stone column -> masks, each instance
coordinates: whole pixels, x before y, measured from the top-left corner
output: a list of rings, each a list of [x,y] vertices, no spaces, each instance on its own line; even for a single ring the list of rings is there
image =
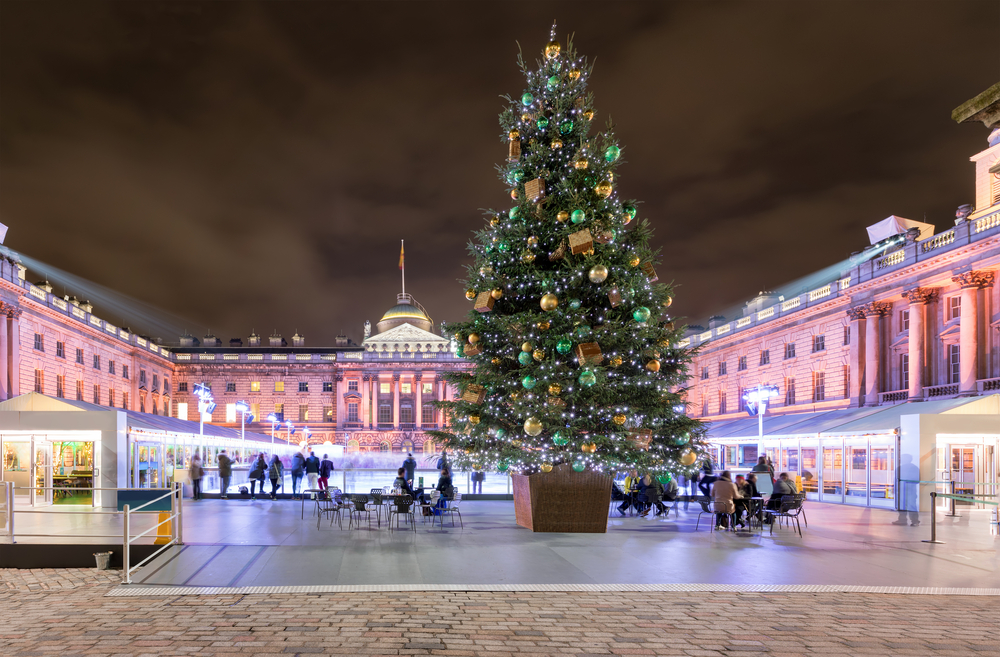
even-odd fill
[[[415,388],[415,402],[414,417],[416,428],[418,431],[422,428],[423,420],[422,395],[422,373],[418,371],[413,376],[413,384]]]
[[[938,292],[937,288],[916,288],[903,294],[909,300],[908,359],[909,363],[908,398],[911,401],[922,399],[926,358],[925,353],[925,310],[926,304],[937,296]]]
[[[864,306],[852,307],[847,312],[850,322],[851,339],[849,350],[850,386],[848,394],[852,406],[863,406],[864,393],[866,356],[865,346],[866,328]]]
[[[7,304],[0,302],[0,402],[9,398],[9,357],[8,353],[9,345],[8,335]]]
[[[891,304],[886,302],[874,301],[864,305],[866,320],[865,353],[865,376],[866,380],[865,393],[865,406],[877,406],[880,401],[878,396],[881,391],[881,370],[880,363],[882,351],[881,346],[881,318],[891,312]]]
[[[371,376],[368,374],[363,374],[362,379],[362,400],[359,418],[363,430],[364,429],[369,420],[369,413],[370,385]]]
[[[10,324],[8,328],[8,342],[10,346],[9,364],[10,370],[10,382],[9,397],[15,397],[21,394],[20,389],[20,344],[19,321],[22,309],[9,307],[6,315],[10,318]]]
[[[392,406],[393,418],[393,429],[397,431],[399,430],[400,420],[399,414],[400,398],[400,373],[394,373],[392,377],[393,382],[392,386],[393,408]]]
[[[344,377],[342,373],[338,372],[334,375],[334,396],[335,419],[334,428],[339,431],[343,429],[343,423],[346,416],[343,393],[343,383]]]
[[[958,283],[961,287],[960,344],[960,393],[977,392],[976,383],[979,373],[979,348],[978,289],[993,285],[994,272],[982,270],[966,272],[952,278],[953,282]]]

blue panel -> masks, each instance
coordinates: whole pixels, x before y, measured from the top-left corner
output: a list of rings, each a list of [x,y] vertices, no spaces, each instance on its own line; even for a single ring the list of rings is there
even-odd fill
[[[117,494],[117,507],[119,511],[123,511],[123,504],[129,504],[131,509],[142,505],[158,497],[165,495],[171,491],[168,489],[118,489]],[[171,511],[171,498],[168,496],[141,509],[140,512],[155,511]]]

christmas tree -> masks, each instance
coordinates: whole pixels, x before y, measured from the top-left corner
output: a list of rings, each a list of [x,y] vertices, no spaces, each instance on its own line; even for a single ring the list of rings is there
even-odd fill
[[[578,472],[590,469],[608,473],[634,469],[662,476],[690,471],[704,449],[703,425],[685,414],[683,396],[690,354],[677,346],[681,332],[665,313],[673,301],[671,287],[657,282],[657,255],[649,245],[651,229],[646,219],[637,219],[636,201],[620,199],[616,189],[623,148],[617,143],[610,121],[605,131],[590,134],[596,114],[587,85],[593,67],[575,52],[570,40],[565,49],[555,40],[555,26],[541,58],[532,69],[518,56],[527,87],[500,115],[503,142],[508,145],[508,160],[497,169],[513,200],[510,209],[487,211],[488,222],[468,248],[476,263],[468,268],[466,297],[475,304],[467,321],[449,325],[459,352],[475,364],[471,371],[450,375],[460,394],[456,400],[437,403],[450,417],[449,431],[431,432],[440,445],[451,449],[455,466],[527,474],[550,471],[555,464],[568,463]]]

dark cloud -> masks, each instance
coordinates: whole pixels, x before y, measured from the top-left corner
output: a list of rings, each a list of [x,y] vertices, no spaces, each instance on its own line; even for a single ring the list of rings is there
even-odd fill
[[[892,214],[950,225],[956,205],[972,200],[972,168],[966,159],[985,145],[985,130],[951,123],[950,110],[997,81],[996,36],[1000,7],[996,2],[583,3],[0,3],[0,221],[11,226],[8,246],[188,318],[226,338],[251,331],[302,331],[312,344],[328,344],[341,329],[358,340],[364,319],[378,320],[398,291],[398,240],[407,240],[407,288],[439,319],[458,319],[468,310],[460,284],[470,232],[480,226],[480,208],[509,204],[493,167],[505,155],[496,120],[503,94],[518,94],[517,41],[531,58],[544,43],[553,17],[583,53],[597,60],[592,86],[601,123],[611,116],[624,149],[620,191],[641,201],[665,256],[660,275],[679,283],[677,312],[698,319],[839,260],[865,245],[864,226]]]

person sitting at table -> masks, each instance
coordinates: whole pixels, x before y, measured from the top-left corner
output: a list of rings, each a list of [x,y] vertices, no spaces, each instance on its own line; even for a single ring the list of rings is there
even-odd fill
[[[779,510],[784,495],[794,495],[798,493],[797,489],[793,481],[789,477],[788,472],[783,472],[779,474],[778,478],[775,482],[773,491],[767,502],[766,509]]]
[[[659,481],[650,474],[647,473],[640,481],[640,494],[646,501],[643,505],[643,509],[640,513],[641,516],[646,516],[655,504],[657,510],[654,515],[657,516],[664,512],[666,509],[661,500],[662,490],[662,486]]]
[[[712,485],[711,492],[716,514],[716,529],[721,530],[726,529],[728,525],[728,516],[736,513],[735,500],[740,499],[740,493],[737,489],[735,484],[731,481],[731,476],[729,471],[725,470],[719,476]]]
[[[440,492],[440,496],[434,510],[434,515],[441,515],[441,510],[447,507],[447,499],[452,493],[452,480],[449,469],[446,467],[441,469],[441,472],[437,486],[435,488]]]
[[[412,499],[421,503],[425,503],[426,496],[421,488],[416,490],[411,486],[411,481],[406,478],[407,472],[405,467],[400,467],[397,472],[397,476],[393,483],[393,490],[397,489],[403,494],[410,495]]]
[[[737,475],[734,483],[741,497],[738,499],[734,500],[736,511],[735,523],[741,527],[745,526],[743,519],[744,512],[750,514],[751,497],[754,497],[753,490],[756,488],[750,484],[743,475]]]
[[[639,481],[637,470],[632,470],[624,481],[622,490],[624,495],[624,499],[622,503],[618,508],[620,515],[624,516],[629,507],[633,506],[638,510],[637,500]]]

